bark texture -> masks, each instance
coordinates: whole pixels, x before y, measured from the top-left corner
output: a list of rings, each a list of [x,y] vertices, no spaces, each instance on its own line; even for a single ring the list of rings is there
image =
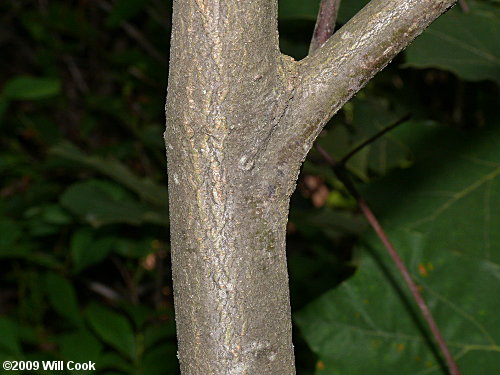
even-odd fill
[[[323,126],[337,110],[433,20],[453,4],[455,0],[374,0],[316,52],[299,63],[279,52],[276,17],[277,0],[174,0],[169,82],[166,108],[167,128],[165,135],[168,159],[173,277],[180,364],[183,375],[290,375],[295,373],[292,341],[285,240],[289,201],[301,164]]]

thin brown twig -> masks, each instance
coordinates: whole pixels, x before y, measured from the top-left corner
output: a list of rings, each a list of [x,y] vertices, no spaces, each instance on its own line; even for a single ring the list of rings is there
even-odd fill
[[[64,54],[63,58],[67,65],[69,71],[76,85],[80,92],[85,94],[90,91],[89,87],[86,82],[81,71],[76,63],[74,57],[68,54]]]
[[[447,345],[445,340],[438,327],[428,307],[410,273],[397,251],[389,239],[383,228],[378,220],[351,180],[343,165],[338,162],[327,152],[322,147],[318,145],[317,150],[332,168],[339,179],[345,186],[348,191],[357,201],[361,210],[368,221],[385,247],[402,276],[411,292],[439,347],[448,365],[451,375],[461,375],[460,371]]]
[[[410,119],[411,114],[407,114],[392,124],[387,126],[377,133],[371,137],[362,142],[345,155],[337,164],[345,165],[350,158],[362,149],[376,140],[388,132]]]
[[[133,39],[151,56],[163,64],[167,64],[168,62],[166,57],[156,49],[138,29],[127,21],[123,21],[119,26]],[[112,11],[112,5],[104,1],[99,1],[98,4],[102,9],[108,12]]]
[[[329,38],[333,34],[340,4],[341,0],[321,0],[320,6],[314,30],[309,50],[309,54],[310,54],[323,45]]]
[[[118,257],[112,257],[111,259],[120,273],[125,283],[128,290],[128,296],[130,300],[133,304],[138,304],[139,300],[138,292],[136,283],[133,277],[129,271],[123,263]]]
[[[458,3],[461,9],[464,13],[468,13],[470,10],[470,8],[466,0],[458,0]]]

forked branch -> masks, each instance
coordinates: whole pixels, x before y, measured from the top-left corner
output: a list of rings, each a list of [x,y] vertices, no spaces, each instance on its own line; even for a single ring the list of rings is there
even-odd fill
[[[293,97],[283,122],[285,136],[280,132],[276,132],[278,144],[282,146],[278,153],[293,149],[300,161],[304,158],[319,133],[328,120],[379,71],[383,68],[433,21],[454,4],[456,0],[373,0],[339,30],[316,52],[297,63],[297,79]]]

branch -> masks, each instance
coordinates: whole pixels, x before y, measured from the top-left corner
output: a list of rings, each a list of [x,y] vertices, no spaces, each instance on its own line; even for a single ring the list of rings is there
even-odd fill
[[[332,168],[339,179],[344,185],[349,192],[357,201],[361,210],[383,244],[406,283],[411,292],[414,299],[429,327],[448,365],[451,375],[461,375],[460,371],[450,351],[442,334],[433,317],[431,312],[421,294],[409,271],[393,245],[376,217],[351,180],[343,165],[338,162],[320,146],[316,146],[318,151]]]
[[[470,10],[470,9],[466,1],[467,0],[458,0],[459,5],[462,10],[464,13],[468,13]]]
[[[338,31],[315,53],[297,63],[297,84],[283,121],[283,129],[275,133],[274,141],[279,154],[286,153],[298,162],[304,159],[318,134],[330,118],[378,72],[384,68],[396,55],[412,41],[433,21],[454,4],[456,0],[373,0]]]
[[[340,6],[341,0],[322,0],[320,6],[314,30],[312,39],[310,44],[309,53],[310,54],[323,45],[330,37],[334,32],[338,11]]]
[[[344,156],[338,163],[340,165],[345,166],[349,159],[362,149],[376,140],[388,132],[405,122],[411,118],[411,114],[407,114],[392,124],[384,128],[380,131],[364,141],[355,147]]]

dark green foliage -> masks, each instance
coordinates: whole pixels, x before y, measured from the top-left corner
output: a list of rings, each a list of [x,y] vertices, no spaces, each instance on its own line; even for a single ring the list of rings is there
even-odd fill
[[[499,128],[469,132],[468,137],[438,126],[429,126],[407,141],[408,147],[419,147],[423,140],[426,145],[425,150],[414,149],[416,159],[414,167],[403,170],[397,170],[368,187],[366,193],[389,231],[389,235],[423,292],[464,374],[500,372],[500,363],[495,358],[500,350],[496,342],[500,334],[497,313],[500,308],[498,280],[498,253],[500,217],[491,212],[500,206],[500,149],[498,145]],[[431,350],[423,323],[401,277],[396,271],[380,242],[371,232],[362,237],[359,249],[361,256],[359,269],[353,277],[311,304],[295,316],[312,349],[321,357],[324,374],[385,374],[388,368],[397,368],[400,374],[411,374],[426,371],[430,374],[445,374],[438,359]],[[447,138],[444,146],[442,141],[445,133]]]
[[[96,361],[98,374],[177,374],[174,320],[169,264],[166,162],[162,137],[167,74],[170,4],[155,0],[113,1],[4,1],[0,2],[0,132],[0,282],[0,360],[14,359]],[[342,109],[321,134],[318,142],[337,159],[388,125],[410,113],[412,118],[355,155],[346,165],[413,271],[466,375],[498,373],[498,333],[496,287],[499,235],[498,226],[498,88],[494,82],[499,80],[498,11],[490,1],[469,1],[471,12],[465,14],[457,7],[444,16]],[[305,163],[291,207],[288,244],[292,305],[298,325],[295,335],[298,374],[368,374],[389,373],[412,374],[428,367],[431,374],[445,374],[421,327],[417,311],[408,298],[405,287],[390,282],[399,279],[345,188],[314,150]],[[319,1],[280,0],[280,26],[282,51],[299,59],[307,53]],[[368,1],[342,1],[338,28]]]
[[[488,79],[500,82],[500,54],[498,46],[500,39],[498,35],[499,17],[497,10],[493,4],[471,2],[470,12],[466,14],[457,7],[451,10],[447,16],[438,20],[414,43],[407,49],[407,65],[414,67],[438,67],[453,72],[466,80],[477,81]]]
[[[161,138],[164,125],[163,105],[166,87],[170,8],[168,4],[152,1],[120,1],[107,7],[105,2],[29,2],[5,1],[0,4],[1,38],[0,110],[2,135],[0,143],[0,265],[2,288],[0,304],[0,359],[18,359],[96,361],[99,374],[159,374],[158,365],[163,373],[175,374],[177,366],[172,304],[169,282],[167,197],[164,152]],[[131,27],[140,33],[147,45],[141,45],[129,31]]]

